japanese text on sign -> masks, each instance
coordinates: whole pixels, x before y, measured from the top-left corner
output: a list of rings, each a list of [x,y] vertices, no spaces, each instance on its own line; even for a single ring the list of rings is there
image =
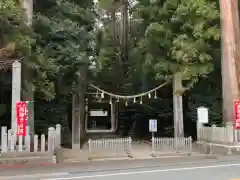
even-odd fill
[[[22,102],[17,102],[16,105],[16,110],[17,126],[17,136],[26,136],[26,129],[27,113],[27,102],[25,101],[20,101]]]
[[[235,101],[235,129],[240,129],[240,100],[236,100],[238,101]]]
[[[149,122],[149,132],[157,132],[157,120],[154,119],[150,119]]]

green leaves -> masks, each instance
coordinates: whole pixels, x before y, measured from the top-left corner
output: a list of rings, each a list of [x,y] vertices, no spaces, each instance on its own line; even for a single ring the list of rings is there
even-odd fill
[[[155,67],[156,76],[157,78],[167,76],[171,76],[174,72],[179,71],[183,73],[185,79],[191,80],[193,78],[205,75],[212,71],[212,60],[211,51],[213,51],[212,44],[215,41],[219,41],[220,35],[219,24],[215,24],[219,17],[219,12],[214,3],[212,3],[206,0],[167,0],[162,3],[155,1],[148,5],[145,4],[145,9],[140,7],[136,18],[143,18],[147,16],[152,17],[146,28],[145,31],[145,36],[141,42],[145,41],[146,47],[145,61],[149,64],[150,53],[153,59],[151,59],[152,67]],[[157,8],[159,13],[155,13]],[[144,1],[140,1],[141,4]]]
[[[32,38],[31,40],[32,36],[33,35],[31,29],[24,23],[26,22],[24,18],[24,12],[14,0],[4,0],[0,2],[0,24],[1,28],[0,35],[0,47],[5,45],[9,43],[10,42],[15,42],[17,50],[18,49],[25,49],[27,53],[30,50],[28,50],[31,44]],[[20,55],[16,54],[16,56],[20,56],[22,55],[19,51]]]
[[[52,99],[55,95],[55,90],[54,86],[56,81],[56,75],[60,73],[63,77],[68,75],[69,82],[65,81],[68,88],[67,92],[71,92],[72,88],[72,80],[74,80],[76,75],[75,73],[82,64],[88,63],[88,57],[92,52],[92,34],[94,19],[94,15],[90,1],[84,1],[80,2],[72,0],[44,0],[40,2],[37,2],[36,15],[34,18],[32,27],[28,27],[26,24],[26,19],[24,11],[14,0],[4,0],[0,2],[0,23],[1,27],[0,36],[0,48],[10,42],[15,42],[16,46],[16,51],[13,58],[23,58],[26,65],[32,69],[32,79],[36,93],[47,99]]]
[[[37,43],[40,47],[45,57],[47,57],[50,61],[55,66],[55,70],[56,74],[52,77],[52,82],[56,83],[60,79],[66,79],[63,81],[61,81],[61,93],[71,93],[73,90],[72,82],[76,82],[76,74],[80,67],[84,65],[89,64],[89,56],[91,56],[93,48],[92,43],[93,37],[91,32],[93,29],[94,18],[94,14],[91,9],[91,3],[83,1],[81,3],[73,0],[69,1],[63,0],[56,0],[56,4],[48,9],[39,9],[39,13],[37,15],[33,25],[38,38],[37,39]],[[59,79],[59,73],[62,76]]]
[[[47,98],[54,98],[54,86],[52,81],[50,80],[54,73],[56,73],[57,69],[53,62],[45,56],[45,52],[37,43],[36,35],[31,27],[26,24],[26,19],[24,10],[20,6],[16,1],[10,0],[4,0],[0,2],[0,22],[1,26],[0,37],[1,41],[0,43],[0,47],[11,42],[14,42],[16,46],[14,54],[10,58],[14,59],[15,58],[19,59],[23,59],[23,63],[27,66],[32,70],[32,76],[31,78],[34,84],[34,89],[42,94]]]

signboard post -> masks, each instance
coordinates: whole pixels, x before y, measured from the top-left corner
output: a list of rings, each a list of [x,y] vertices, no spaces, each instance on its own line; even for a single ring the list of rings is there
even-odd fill
[[[154,133],[157,132],[157,120],[155,119],[150,119],[149,122],[149,132],[153,133],[152,134],[152,156],[155,156],[155,152],[154,141]]]
[[[152,140],[154,137],[154,133],[157,132],[157,120],[155,119],[150,119],[149,122],[149,132],[152,132]]]
[[[16,112],[17,128],[17,136],[26,136],[26,132],[27,120],[27,107],[28,103],[25,101],[21,101],[16,103]]]
[[[154,132],[157,132],[157,120],[155,119],[150,119],[149,122],[149,132],[152,132],[152,135],[154,135]]]
[[[201,106],[202,107],[198,107],[197,110],[197,137],[201,136],[200,135],[200,133],[199,135],[201,129],[203,125],[204,124],[209,122],[208,109],[208,108]]]

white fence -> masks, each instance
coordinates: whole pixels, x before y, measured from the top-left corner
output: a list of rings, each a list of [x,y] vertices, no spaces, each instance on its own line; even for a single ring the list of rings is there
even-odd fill
[[[1,127],[1,153],[12,152],[30,152],[30,136],[28,135],[24,137],[23,136],[19,136],[13,135],[11,129],[7,130],[7,127]],[[61,143],[61,125],[57,124],[56,127],[57,128],[51,127],[48,130],[47,139],[45,135],[46,134],[39,135],[41,136],[35,135],[34,136],[34,144],[33,151],[36,152],[49,152],[53,153],[57,147],[60,147]]]
[[[157,137],[153,137],[152,140],[152,148],[153,154],[157,152],[177,152],[182,153],[180,152],[187,153],[191,153],[192,151],[192,139],[191,137],[183,138],[176,138],[172,137],[168,138]]]
[[[128,153],[130,153],[132,146],[132,141],[131,137],[127,137],[129,138],[124,138],[106,139],[99,139],[95,140],[89,139],[88,143],[89,149],[90,154],[91,152],[106,151],[106,152],[113,151],[120,151]]]
[[[232,126],[220,127],[218,127],[214,125],[211,127],[207,127],[201,126],[197,127],[197,140],[200,142],[220,143],[221,144],[230,144],[234,143],[234,131]],[[235,142],[238,141],[238,134],[236,131],[235,138]]]

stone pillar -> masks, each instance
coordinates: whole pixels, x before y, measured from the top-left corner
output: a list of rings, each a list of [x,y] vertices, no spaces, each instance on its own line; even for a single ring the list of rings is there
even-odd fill
[[[183,114],[182,97],[183,89],[182,84],[182,80],[181,75],[180,73],[176,73],[175,75],[174,73],[173,91],[173,102],[174,120],[174,137],[184,137],[184,133],[183,118]]]
[[[78,107],[79,96],[77,94],[73,94],[72,99],[72,148],[75,149],[80,149],[80,125],[79,118],[80,112],[78,111],[80,111]]]
[[[12,132],[15,136],[17,131],[16,108],[16,103],[20,101],[21,101],[21,63],[17,61],[14,61],[12,65],[12,104],[11,121],[11,126]]]

